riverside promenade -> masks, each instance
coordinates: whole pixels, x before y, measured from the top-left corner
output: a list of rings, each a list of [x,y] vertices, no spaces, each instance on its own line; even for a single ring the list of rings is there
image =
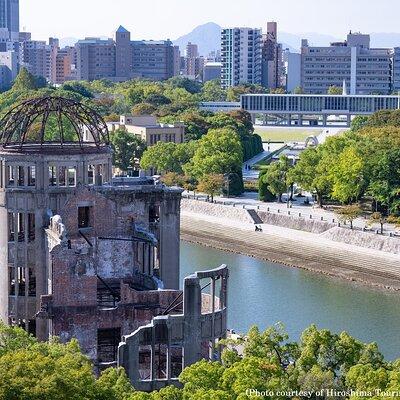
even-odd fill
[[[230,218],[228,214],[221,214],[221,217],[212,216],[199,212],[194,212],[183,205],[181,213],[181,238],[185,241],[222,250],[246,255],[292,267],[296,267],[323,274],[392,290],[400,290],[400,255],[382,251],[334,241],[327,238],[322,234],[308,232],[265,224],[262,225],[263,232],[254,232],[254,223],[236,215]]]

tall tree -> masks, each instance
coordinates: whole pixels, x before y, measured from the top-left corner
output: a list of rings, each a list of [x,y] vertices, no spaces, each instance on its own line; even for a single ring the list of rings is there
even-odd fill
[[[185,173],[198,179],[205,175],[214,174],[224,174],[241,171],[242,161],[243,156],[241,144],[238,136],[232,129],[214,129],[209,131],[207,135],[203,136],[199,141],[192,160],[184,166]]]
[[[119,129],[111,134],[111,141],[114,152],[113,155],[113,163],[115,166],[123,171],[127,171],[129,169],[134,167],[137,160],[138,160],[142,157],[143,153],[146,149],[146,143],[142,139],[135,135],[128,132],[124,129]]]
[[[15,91],[22,91],[35,90],[37,89],[35,77],[24,67],[22,67],[19,72],[14,82],[12,89]]]

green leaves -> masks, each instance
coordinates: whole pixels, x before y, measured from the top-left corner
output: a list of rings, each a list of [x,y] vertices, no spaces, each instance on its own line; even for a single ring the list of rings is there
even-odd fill
[[[123,171],[127,171],[129,168],[133,168],[138,159],[141,157],[146,148],[146,143],[142,139],[135,135],[130,133],[123,129],[118,129],[110,135],[111,141],[112,146],[114,151],[113,154],[113,163],[115,166]]]

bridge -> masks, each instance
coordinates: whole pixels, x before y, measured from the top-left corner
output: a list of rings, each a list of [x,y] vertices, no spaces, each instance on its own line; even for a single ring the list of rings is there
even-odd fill
[[[400,109],[400,96],[362,95],[323,95],[301,94],[247,94],[241,96],[240,102],[224,102],[200,103],[200,109],[208,111],[229,111],[243,109],[251,113],[254,123],[257,119],[264,125],[287,126],[309,126],[336,127],[350,126],[352,117],[361,115],[368,116],[379,110],[391,110]]]

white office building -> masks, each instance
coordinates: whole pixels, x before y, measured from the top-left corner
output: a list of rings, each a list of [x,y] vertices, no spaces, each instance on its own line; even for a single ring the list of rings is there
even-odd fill
[[[305,93],[314,94],[326,94],[330,86],[342,87],[345,82],[350,94],[375,94],[386,95],[390,93],[392,81],[392,49],[384,49],[370,48],[370,35],[350,32],[346,41],[333,43],[327,47],[310,47],[307,40],[302,40],[301,57],[301,87]]]

